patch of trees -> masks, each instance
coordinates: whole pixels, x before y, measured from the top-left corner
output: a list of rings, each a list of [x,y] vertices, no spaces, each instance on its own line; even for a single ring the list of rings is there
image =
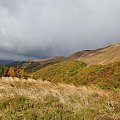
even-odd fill
[[[3,66],[0,66],[0,78],[2,76],[4,71]]]
[[[25,73],[24,69],[20,69],[12,67],[8,67],[0,66],[0,77],[12,77],[25,78],[27,79],[28,77],[27,73]]]

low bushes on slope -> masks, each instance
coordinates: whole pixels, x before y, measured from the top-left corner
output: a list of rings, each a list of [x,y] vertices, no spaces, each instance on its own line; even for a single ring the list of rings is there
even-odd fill
[[[33,73],[31,76],[32,77],[36,79],[41,78],[44,80],[46,80],[54,82],[64,82],[68,79],[69,79],[74,76],[79,72],[81,68],[85,67],[87,65],[83,62],[79,61],[66,61],[53,65],[51,65],[38,71]]]
[[[119,88],[120,88],[120,62],[117,62],[106,65],[93,65],[87,66],[84,62],[78,61],[66,61],[61,63],[49,66],[31,74],[31,78],[32,77],[36,79],[41,78],[43,80],[47,80],[53,82],[58,82],[73,83],[75,85],[86,85],[95,84],[99,86],[104,89]]]
[[[86,67],[83,69],[75,76],[70,79],[70,82],[72,82],[77,85],[78,84],[86,85],[91,84],[95,84],[99,86],[104,89],[119,88],[120,88],[120,62],[117,62],[115,63],[102,66],[104,65],[92,65],[88,67]]]

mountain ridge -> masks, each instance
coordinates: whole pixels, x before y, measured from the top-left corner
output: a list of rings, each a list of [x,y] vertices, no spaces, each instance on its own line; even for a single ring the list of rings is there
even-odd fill
[[[10,64],[16,61],[10,60],[0,59],[0,65],[5,65]]]
[[[88,64],[106,64],[114,62],[120,60],[120,43],[116,43],[118,44],[114,44],[104,47],[105,48],[101,48],[94,50],[85,50],[77,52],[69,56],[68,59],[78,60],[83,61]]]
[[[50,65],[62,62],[63,61],[71,60],[75,60],[82,61],[89,65],[94,64],[108,64],[113,62],[118,61],[120,60],[120,43],[115,43],[117,44],[114,44],[101,48],[93,50],[84,50],[76,52],[71,55],[66,57],[60,56],[53,57],[44,59],[34,59],[26,61],[20,61],[14,62],[8,65],[10,67],[12,66],[18,68],[22,68],[26,70],[28,72],[33,72]]]

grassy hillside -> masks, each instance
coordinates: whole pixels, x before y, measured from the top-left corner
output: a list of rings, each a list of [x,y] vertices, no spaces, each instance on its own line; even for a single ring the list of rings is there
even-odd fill
[[[118,44],[115,44],[102,48],[94,50],[86,50],[75,53],[67,58],[70,59],[72,59],[76,60],[74,59],[78,60],[83,61],[88,64],[105,64],[112,63],[116,61],[119,61],[120,59],[120,43],[116,43]]]
[[[120,89],[120,62],[115,62],[110,64],[104,65],[93,65],[87,66],[84,62],[78,61],[65,61],[60,63],[52,65],[51,65],[45,68],[41,69],[36,72],[32,73],[33,74],[29,75],[35,79],[37,79],[41,78],[43,80],[47,80],[53,82],[60,82],[69,83],[67,84],[73,83],[75,85],[89,85],[93,84],[100,87],[104,89]]]
[[[75,75],[79,72],[81,68],[85,67],[87,65],[83,62],[79,61],[64,61],[62,62],[57,64],[51,65],[45,68],[41,69],[36,72],[32,73],[31,76],[32,77],[35,79],[37,79],[41,78],[43,80],[47,80],[55,82],[64,82],[69,79],[71,79],[69,78]]]
[[[120,43],[116,44],[115,44],[102,48],[101,48],[94,50],[85,50],[78,52],[75,53],[67,57],[55,57],[43,59],[37,59],[33,60],[23,61],[14,62],[6,66],[9,67],[14,67],[20,69],[24,69],[25,71],[30,73],[46,67],[47,66],[51,65],[65,61],[76,60],[83,61],[87,64],[89,65],[96,64],[106,64],[115,62],[120,60]]]
[[[62,84],[59,83],[55,84],[45,81],[28,79],[28,80],[21,79],[15,78],[3,78],[1,79],[0,80],[0,119],[3,120],[95,120],[119,120],[120,118],[120,95],[115,93],[102,90],[92,86],[84,87],[86,86],[75,87],[74,85]]]

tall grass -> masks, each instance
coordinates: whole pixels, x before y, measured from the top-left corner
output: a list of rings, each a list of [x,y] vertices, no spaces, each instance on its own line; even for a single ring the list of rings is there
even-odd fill
[[[53,83],[46,81],[37,80],[29,79],[27,80],[15,78],[3,78],[1,79],[0,80],[0,119],[5,120],[119,120],[120,118],[120,94],[112,92],[113,91],[105,91],[95,87],[96,86],[82,86],[76,87],[73,85],[64,84],[60,83]]]

